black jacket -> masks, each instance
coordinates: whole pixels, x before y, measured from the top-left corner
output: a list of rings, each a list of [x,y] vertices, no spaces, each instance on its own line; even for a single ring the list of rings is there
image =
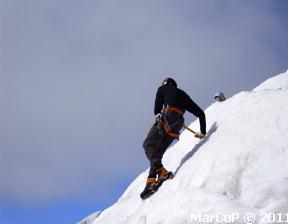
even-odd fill
[[[172,85],[164,85],[159,87],[156,96],[155,102],[154,113],[155,115],[161,112],[164,106],[165,107],[169,106],[171,107],[175,107],[179,109],[185,113],[186,110],[194,115],[199,118],[200,125],[200,129],[202,134],[206,134],[206,121],[205,114],[201,108],[190,98],[188,94],[187,94],[182,90],[177,88]]]

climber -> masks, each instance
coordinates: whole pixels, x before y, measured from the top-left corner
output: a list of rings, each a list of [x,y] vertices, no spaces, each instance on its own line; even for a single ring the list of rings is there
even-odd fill
[[[149,132],[143,144],[145,151],[145,153],[150,163],[150,169],[145,188],[140,195],[142,199],[152,190],[157,181],[162,181],[173,177],[173,173],[166,170],[162,163],[162,158],[166,150],[173,141],[175,139],[179,139],[179,133],[183,126],[184,122],[183,114],[184,114],[186,110],[199,118],[201,132],[196,132],[194,137],[200,138],[204,138],[206,131],[206,121],[205,114],[201,108],[182,90],[178,88],[175,80],[171,78],[166,78],[158,89],[156,96],[154,108],[155,122]]]
[[[217,91],[214,96],[215,101],[220,102],[225,101],[225,97],[223,92],[219,91]]]

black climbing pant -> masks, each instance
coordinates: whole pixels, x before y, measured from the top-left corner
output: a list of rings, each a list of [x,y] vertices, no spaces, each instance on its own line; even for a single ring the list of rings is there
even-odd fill
[[[166,133],[163,133],[163,130],[159,130],[159,127],[156,122],[151,128],[145,140],[144,139],[143,147],[145,151],[145,153],[150,163],[150,166],[149,177],[156,178],[157,172],[156,172],[159,168],[163,167],[162,163],[162,159],[165,152],[175,138],[172,137]],[[173,112],[170,113],[170,112],[165,115],[166,119],[169,125],[169,126],[173,127],[173,131],[178,132],[180,131],[183,125],[184,121],[184,120],[183,116],[177,113]]]

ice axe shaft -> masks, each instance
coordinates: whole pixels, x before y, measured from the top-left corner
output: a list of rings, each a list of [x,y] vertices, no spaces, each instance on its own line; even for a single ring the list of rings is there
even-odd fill
[[[188,127],[184,124],[183,123],[183,127],[188,130],[194,134],[196,134],[196,132]]]

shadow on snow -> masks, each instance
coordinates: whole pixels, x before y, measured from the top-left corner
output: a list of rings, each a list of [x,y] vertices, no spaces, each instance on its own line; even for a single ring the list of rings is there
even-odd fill
[[[212,134],[217,130],[217,124],[215,121],[207,133],[204,139],[197,144],[195,146],[192,150],[183,157],[180,163],[180,165],[179,165],[174,173],[174,175],[176,175],[180,168],[201,148],[201,146],[207,142]]]

